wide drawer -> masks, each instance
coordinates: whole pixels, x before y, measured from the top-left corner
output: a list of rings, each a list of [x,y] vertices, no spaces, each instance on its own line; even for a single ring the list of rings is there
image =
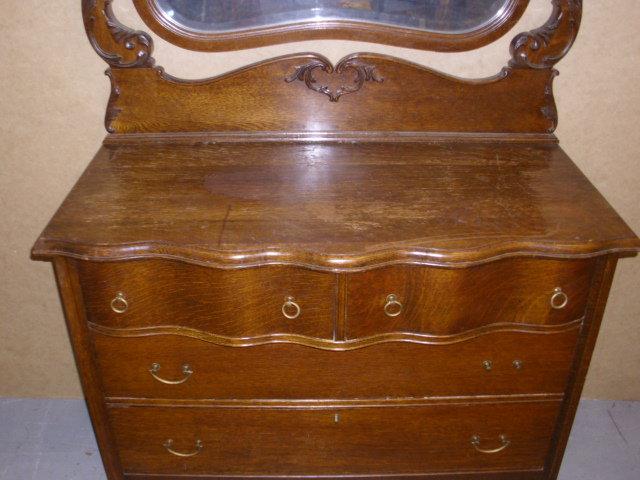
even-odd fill
[[[559,406],[559,401],[490,404],[447,404],[412,407],[387,407],[302,410],[289,409],[231,408],[110,407],[109,416],[124,471],[128,473],[238,475],[371,475],[542,469],[549,450]]]
[[[141,328],[161,326],[179,326],[229,337],[257,336],[284,333],[329,339],[333,337],[337,282],[334,274],[284,267],[266,267],[228,271],[163,260],[144,260],[138,261],[101,263],[89,262],[77,262],[89,321],[109,328]]]
[[[170,399],[206,398],[227,399],[309,399],[394,398],[442,396],[564,393],[573,359],[580,323],[574,323],[566,330],[552,333],[493,332],[455,342],[427,345],[397,342],[380,344],[349,351],[329,351],[292,344],[272,344],[249,347],[228,347],[216,345],[197,339],[174,335],[163,335],[128,338],[93,334],[97,362],[105,394],[111,397],[161,398]]]
[[[592,259],[582,260],[548,260],[528,258],[514,258],[462,269],[432,268],[416,266],[392,266],[349,275],[347,279],[347,315],[345,331],[347,339],[359,338],[393,332],[407,332],[446,335],[456,334],[494,323],[513,323],[557,325],[583,317],[595,263]]]

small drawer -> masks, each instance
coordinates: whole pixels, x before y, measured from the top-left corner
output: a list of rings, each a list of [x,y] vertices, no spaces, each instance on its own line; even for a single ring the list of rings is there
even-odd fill
[[[574,355],[580,325],[576,324],[569,330],[553,333],[494,332],[451,344],[426,345],[396,342],[379,344],[350,351],[328,351],[291,344],[273,344],[250,347],[231,347],[219,346],[196,339],[170,335],[147,336],[136,338],[117,338],[93,333],[96,357],[105,394],[109,397],[178,399],[347,399],[418,398],[440,396],[504,395],[549,393],[562,394],[565,390]]]
[[[165,260],[145,260],[139,261],[100,263],[88,262],[77,262],[89,321],[108,328],[131,329],[164,326],[178,326],[227,337],[241,337],[277,334],[292,334],[329,339],[333,337],[337,282],[334,274],[284,267],[265,267],[236,270],[221,270]]]
[[[454,335],[495,323],[506,323],[556,325],[570,322],[583,316],[595,263],[592,259],[574,261],[513,258],[474,267],[459,269],[435,268],[415,266],[393,266],[349,275],[347,279],[347,315],[345,333],[348,339],[362,338],[384,333],[405,332],[438,335]]]
[[[127,474],[181,475],[345,475],[430,474],[542,469],[548,452],[559,407],[559,401],[486,404],[446,404],[423,406],[318,409],[312,410],[245,408],[132,407],[110,406],[109,416],[122,465]]]

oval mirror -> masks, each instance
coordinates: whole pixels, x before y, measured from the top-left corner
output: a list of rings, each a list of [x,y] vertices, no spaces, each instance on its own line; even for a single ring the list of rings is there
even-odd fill
[[[484,45],[506,32],[521,15],[529,0],[133,0],[143,18],[156,33],[178,45],[197,50],[230,50],[291,41],[324,38],[349,39],[436,50],[466,50]]]

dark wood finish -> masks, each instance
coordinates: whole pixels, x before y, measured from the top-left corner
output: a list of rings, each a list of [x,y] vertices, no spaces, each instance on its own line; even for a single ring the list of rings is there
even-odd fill
[[[415,266],[395,266],[353,274],[347,277],[347,317],[346,338],[350,339],[396,331],[448,335],[455,335],[470,329],[479,328],[492,323],[562,324],[583,316],[594,264],[592,260],[571,261],[524,259],[504,260],[466,269],[423,268]],[[551,308],[550,300],[556,287],[561,287],[569,300],[564,309]],[[396,317],[389,317],[384,309],[389,294],[396,295],[403,308],[389,311]]]
[[[447,480],[555,480],[565,448],[618,258],[638,253],[640,241],[561,149],[552,133],[559,119],[552,90],[555,64],[570,50],[581,24],[581,0],[553,0],[550,20],[540,28],[517,35],[511,44],[511,61],[496,77],[482,80],[461,80],[388,56],[354,53],[334,66],[316,54],[298,54],[270,60],[211,79],[192,81],[175,79],[153,64],[153,41],[147,33],[127,28],[114,18],[110,0],[82,0],[84,24],[92,47],[109,64],[112,89],[105,122],[111,134],[35,245],[32,256],[53,261],[82,384],[109,480],[261,477],[416,478]],[[432,34],[402,35],[369,26],[328,25],[320,33],[288,27],[278,40],[329,35],[446,50],[476,47],[500,34],[523,12],[524,0],[486,31],[444,39]],[[170,39],[189,48],[231,48],[274,42],[273,31],[205,44],[183,36]],[[185,453],[201,438],[205,449],[193,458],[173,457],[162,445],[169,437]],[[502,453],[480,454],[470,440],[475,433],[481,436],[480,448],[498,448],[503,433],[512,441]],[[388,294],[396,294],[404,309],[396,318],[381,312]],[[285,319],[280,309],[289,295],[303,308],[298,319]],[[556,286],[568,295],[567,307],[554,311],[548,302]],[[125,295],[129,308],[120,315],[109,308],[118,291]],[[146,1],[136,0],[147,21],[158,30]]]
[[[471,405],[438,405],[423,407],[299,410],[273,409],[199,409],[156,407],[112,407],[108,412],[126,473],[173,474],[300,475],[363,475],[443,473],[454,471],[534,470],[543,468],[559,406],[557,401]],[[204,447],[200,454],[188,459],[180,459],[168,453],[162,445],[166,439],[173,439],[176,450],[191,451],[197,439],[201,440]],[[481,448],[495,448],[501,446],[498,437],[505,434],[512,444],[500,454],[488,455],[477,452],[470,440],[474,434],[482,438]]]
[[[97,363],[107,396],[125,398],[200,399],[382,399],[390,397],[403,399],[444,396],[511,395],[564,393],[581,323],[576,323],[556,333],[534,333],[500,332],[481,335],[461,342],[431,346],[394,342],[346,352],[324,351],[303,346],[274,344],[250,348],[233,348],[216,346],[196,339],[170,335],[144,336],[136,338],[93,335]],[[148,371],[153,363],[161,364],[160,376],[169,380],[183,380],[182,365],[189,364],[194,373],[181,385],[166,385],[154,379]],[[493,363],[489,372],[482,366],[486,359]],[[522,369],[516,369],[512,363],[517,360],[522,361]]]
[[[582,17],[582,0],[552,0],[553,10],[548,21],[541,27],[532,31],[522,33],[515,37],[511,45],[512,65],[537,69],[551,67],[566,55],[571,48],[578,34]]]
[[[514,26],[526,9],[529,0],[511,0],[499,15],[484,25],[466,32],[451,34],[356,21],[327,21],[298,22],[289,24],[269,26],[217,34],[190,30],[182,27],[169,20],[154,0],[134,0],[134,4],[142,18],[154,32],[169,42],[187,49],[210,51],[220,51],[244,49],[289,42],[319,39],[337,39],[378,43],[404,47],[443,51],[459,51],[475,49],[488,44],[502,36]]]
[[[80,380],[83,390],[88,411],[91,417],[93,428],[105,470],[109,480],[122,480],[123,476],[119,456],[113,442],[112,432],[107,422],[107,416],[102,381],[94,359],[90,336],[87,326],[77,273],[70,261],[63,257],[57,257],[53,261],[57,284],[62,303]]]
[[[424,343],[452,342],[466,338],[478,330],[514,328],[507,324],[519,324],[526,327],[565,324],[583,316],[594,262],[590,260],[570,261],[522,259],[508,259],[463,270],[406,266],[390,267],[344,276],[347,287],[343,326],[335,325],[338,306],[336,275],[300,269],[273,267],[246,270],[222,271],[182,263],[155,260],[105,263],[77,262],[89,321],[105,329],[124,329],[148,333],[151,328],[167,333],[172,327],[196,337],[233,345],[257,344],[302,336],[320,340],[338,340],[337,347],[342,348],[345,340],[352,341],[389,333],[425,334]],[[403,306],[395,318],[385,314],[386,296],[394,293]],[[567,295],[567,305],[559,310],[551,307],[551,299],[557,286]],[[293,311],[294,307],[285,307],[287,297],[292,297],[301,309],[297,318],[287,318],[282,309]],[[111,301],[121,293],[129,304],[125,312],[113,311]],[[420,335],[409,338],[420,342]],[[357,347],[358,342],[346,342]]]
[[[478,80],[465,80],[445,75],[409,62],[378,54],[357,54],[341,60],[335,69],[327,59],[315,54],[294,54],[269,60],[210,79],[194,81],[179,80],[165,73],[162,69],[146,68],[131,69],[113,68],[110,73],[113,89],[119,93],[112,96],[107,113],[107,130],[112,133],[196,132],[205,131],[242,132],[270,131],[283,132],[338,132],[342,131],[429,132],[455,131],[460,132],[543,133],[554,131],[557,122],[553,97],[549,92],[555,75],[551,69],[506,68],[491,78]],[[335,92],[354,82],[356,75],[353,69],[339,66],[356,62],[374,71],[379,81],[366,81],[355,93],[335,98]],[[315,91],[304,82],[290,80],[302,69],[310,70],[315,81],[333,91],[334,98]],[[302,98],[305,104],[304,109],[299,106]]]
[[[268,267],[250,270],[222,271],[181,263],[147,259],[147,261],[107,263],[76,262],[83,287],[83,294],[90,321],[111,328],[143,328],[155,326],[180,326],[225,337],[258,337],[273,334],[292,334],[333,340],[336,303],[336,276],[332,274],[284,267]],[[296,319],[288,319],[282,312],[283,306],[290,295],[302,310]],[[115,313],[109,305],[118,292],[124,293],[129,308],[123,313]],[[297,313],[292,308],[285,308],[285,312],[290,315]]]
[[[549,479],[555,479],[558,475],[575,416],[597,338],[613,279],[618,259],[615,255],[599,259],[598,272],[594,279],[589,300],[587,321],[584,326],[577,348],[577,354],[574,360],[572,379],[568,386],[566,396],[561,411],[554,438],[553,447],[547,461],[546,469],[549,473]]]
[[[176,258],[224,268],[270,264],[290,264],[344,272],[391,263],[411,263],[461,267],[509,256],[544,256],[564,258],[631,252],[640,248],[640,241],[557,145],[447,142],[438,144],[384,143],[254,143],[245,144],[185,145],[161,144],[102,148],[47,227],[34,248],[35,256],[68,255],[83,259],[108,260],[150,257]]]
[[[111,0],[83,0],[83,17],[88,37],[95,50],[112,67],[107,73],[112,79],[112,92],[106,116],[106,127],[112,133],[196,132],[209,131],[245,132],[273,131],[282,132],[312,131],[317,132],[377,131],[396,132],[427,132],[540,133],[552,132],[557,124],[557,112],[552,91],[552,82],[557,73],[553,67],[568,51],[576,38],[581,19],[581,0],[553,0],[554,9],[548,22],[539,29],[517,35],[512,44],[512,59],[509,65],[493,78],[477,80],[461,80],[403,61],[380,55],[359,54],[343,59],[335,69],[324,57],[313,54],[298,54],[270,60],[213,79],[194,81],[184,81],[168,75],[159,67],[154,67],[152,38],[144,32],[135,31],[119,23],[112,13]],[[452,49],[456,43],[474,48],[482,44],[471,32],[443,42]],[[521,0],[505,11],[502,20],[507,27],[527,5]],[[390,36],[360,23],[357,28],[377,42],[390,42]],[[166,35],[167,29],[158,25],[145,0],[138,0],[138,6],[145,19]],[[328,97],[309,92],[303,109],[298,104],[304,89],[321,86],[333,92]],[[170,39],[176,43],[193,49],[200,45],[193,35],[186,37],[181,32]],[[300,25],[306,38],[313,35],[336,34],[335,30],[310,29]],[[300,71],[306,71],[315,81],[286,83]],[[362,88],[362,71],[358,66],[366,66],[365,73],[381,80]],[[355,80],[357,94],[347,96],[339,103],[337,91],[352,88]],[[411,42],[412,33],[402,32],[398,38]],[[285,41],[287,36],[276,31],[275,38]],[[246,40],[231,40],[235,49]],[[256,38],[261,42],[270,42],[260,33]]]
[[[484,473],[485,472],[466,473],[454,473],[414,476],[416,475],[387,475],[385,478],[400,480],[420,478],[443,480],[539,480],[543,478],[543,471],[510,471],[506,472]],[[176,476],[168,475],[125,474],[125,479],[130,480],[187,480],[220,479],[237,480],[244,477],[234,476],[203,476],[199,475],[195,477],[180,475]],[[333,479],[368,480],[380,477],[375,475],[368,476],[351,476],[321,477],[327,480]],[[284,477],[254,476],[248,478],[266,480],[280,478]],[[286,479],[305,479],[310,477],[304,476],[287,476]]]

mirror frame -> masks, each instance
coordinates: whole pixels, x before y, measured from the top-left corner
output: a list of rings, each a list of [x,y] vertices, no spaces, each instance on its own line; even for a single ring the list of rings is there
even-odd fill
[[[202,51],[230,51],[298,41],[328,39],[361,41],[410,48],[447,52],[472,50],[491,43],[509,31],[521,17],[529,4],[529,0],[509,0],[502,14],[474,30],[458,33],[449,33],[425,31],[416,29],[362,21],[338,20],[295,22],[289,24],[273,25],[243,30],[217,33],[196,31],[182,26],[169,19],[156,0],[133,0],[136,9],[146,24],[159,36],[177,46],[191,50]]]

